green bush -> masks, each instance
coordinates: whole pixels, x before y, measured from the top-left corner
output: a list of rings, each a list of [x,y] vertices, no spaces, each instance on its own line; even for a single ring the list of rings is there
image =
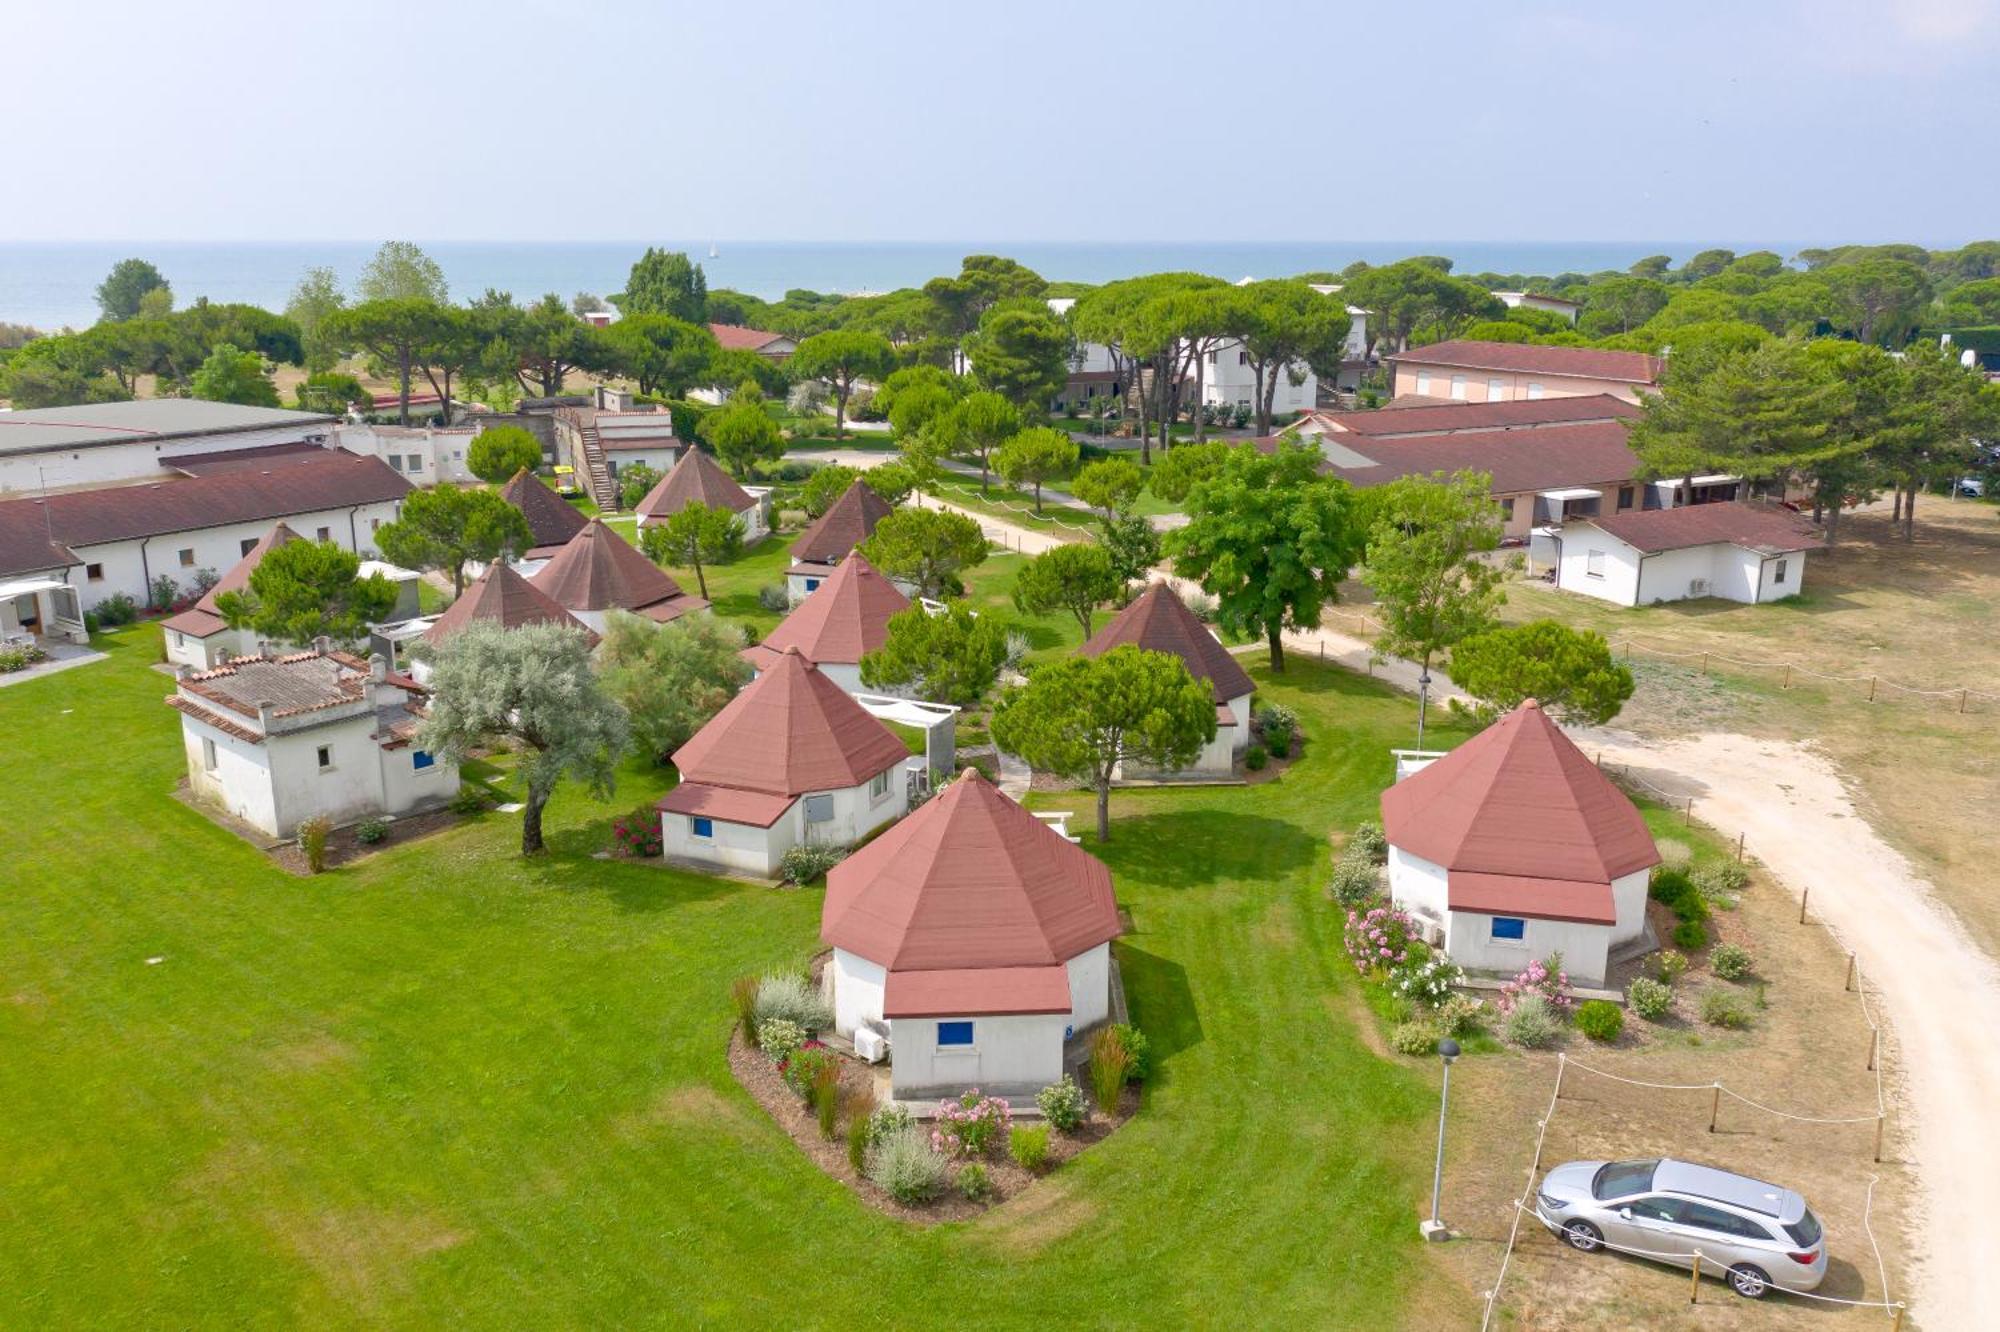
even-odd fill
[[[1608,1000],[1594,999],[1583,1002],[1574,1013],[1574,1026],[1592,1040],[1607,1043],[1617,1040],[1622,1031],[1624,1012],[1619,1005]]]
[[[1445,1033],[1457,1037],[1471,1036],[1483,1031],[1490,1012],[1489,1008],[1483,1001],[1466,994],[1452,993],[1434,1010],[1434,1019]]]
[[[1050,1125],[1059,1132],[1072,1132],[1084,1122],[1088,1113],[1084,1095],[1073,1079],[1066,1074],[1062,1079],[1038,1092],[1036,1097],[1037,1107]]]
[[[929,1200],[942,1191],[950,1176],[950,1164],[942,1154],[933,1149],[927,1132],[912,1125],[898,1130],[872,1147],[867,1160],[867,1177],[901,1203],[912,1204]]]
[[[99,624],[105,627],[115,627],[131,623],[138,617],[138,605],[129,594],[118,592],[98,603],[94,610]]]
[[[878,1144],[900,1132],[913,1126],[914,1121],[910,1111],[905,1107],[892,1104],[886,1104],[875,1109],[867,1121],[870,1145]]]
[[[1398,1053],[1410,1056],[1424,1056],[1434,1054],[1442,1035],[1439,1024],[1431,1018],[1420,1018],[1400,1023],[1391,1029],[1390,1046]]]
[[[811,1101],[813,1088],[823,1069],[831,1068],[838,1075],[838,1058],[832,1050],[816,1043],[804,1045],[793,1052],[785,1062],[782,1076],[787,1086],[802,1100]]]
[[[1369,861],[1377,865],[1385,864],[1388,857],[1388,846],[1383,828],[1379,822],[1370,820],[1357,825],[1350,836],[1346,849],[1366,856]]]
[[[1711,968],[1718,977],[1730,981],[1738,981],[1749,975],[1754,968],[1754,959],[1747,949],[1734,943],[1720,943],[1712,951],[1709,958]]]
[[[1674,984],[1688,969],[1688,960],[1684,954],[1674,949],[1666,949],[1656,954],[1652,960],[1652,967],[1659,980],[1669,985]]]
[[[1527,993],[1517,999],[1504,1021],[1504,1033],[1509,1042],[1526,1049],[1542,1049],[1554,1045],[1562,1036],[1562,1024],[1544,997],[1537,993]]]
[[[1627,998],[1632,1011],[1642,1018],[1652,1022],[1664,1016],[1671,1008],[1673,993],[1671,986],[1662,981],[1644,977],[1634,978],[1628,987]]]
[[[1707,928],[1701,920],[1684,918],[1674,928],[1671,934],[1672,941],[1678,949],[1691,952],[1700,950],[1705,947],[1708,941]]]
[[[1289,756],[1299,729],[1297,714],[1291,709],[1282,705],[1273,704],[1260,709],[1257,716],[1263,744],[1271,756],[1283,758]]]
[[[19,671],[46,659],[47,654],[39,645],[28,644],[0,648],[0,673],[7,673]]]
[[[1685,870],[1662,865],[1654,870],[1649,883],[1649,893],[1652,898],[1680,913],[1686,900],[1698,897],[1689,874]]]
[[[801,974],[779,973],[766,976],[759,981],[754,1004],[755,1015],[760,1025],[771,1019],[786,1019],[806,1031],[818,1031],[830,1028],[834,1022],[832,1012],[823,996]]]
[[[1261,745],[1253,744],[1246,748],[1243,758],[1244,768],[1248,771],[1260,771],[1268,765],[1269,757],[1266,750]]]
[[[780,864],[781,878],[796,886],[805,886],[821,878],[847,855],[846,849],[815,844],[799,844],[785,851]]]
[[[297,843],[306,860],[309,871],[316,875],[325,870],[328,839],[331,831],[330,821],[322,816],[316,816],[300,822],[297,829]]]
[[[486,792],[477,786],[464,785],[453,797],[449,804],[450,811],[463,816],[484,813],[490,805]]]
[[[1381,895],[1381,876],[1379,867],[1367,854],[1350,844],[1334,862],[1331,880],[1331,892],[1337,904],[1350,909],[1360,908],[1376,900]]]
[[[760,1019],[758,1027],[758,1047],[774,1062],[785,1062],[800,1049],[806,1038],[805,1030],[796,1023],[784,1018]]]
[[[355,830],[356,840],[364,844],[373,845],[383,842],[389,834],[389,824],[380,818],[370,818],[359,823]]]
[[[1009,1152],[1016,1163],[1032,1173],[1038,1173],[1046,1167],[1050,1148],[1050,1128],[1047,1124],[1037,1125],[1017,1125],[1012,1128],[1009,1139]]]
[[[956,1184],[961,1194],[969,1201],[981,1201],[991,1196],[993,1190],[990,1175],[985,1166],[976,1161],[960,1167],[956,1177]]]
[[[867,1153],[870,1143],[870,1118],[863,1116],[857,1116],[849,1121],[846,1136],[848,1160],[851,1168],[859,1175],[865,1171]]]
[[[785,585],[781,583],[761,586],[758,590],[757,597],[760,606],[765,610],[783,613],[789,612],[791,605],[790,593]]]
[[[1709,863],[1695,870],[1691,877],[1696,892],[1707,905],[1727,910],[1736,909],[1738,895],[1748,882],[1748,871],[1733,859]]]
[[[1106,1027],[1097,1033],[1091,1043],[1089,1066],[1093,1097],[1099,1110],[1108,1117],[1116,1113],[1123,1089],[1131,1074],[1133,1059],[1118,1027]]]
[[[1703,996],[1700,1008],[1702,1020],[1710,1025],[1732,1030],[1747,1028],[1751,1021],[1750,1009],[1740,995],[1732,991],[1716,989],[1707,991]]]
[[[1137,1026],[1128,1023],[1114,1024],[1112,1029],[1118,1033],[1131,1059],[1131,1065],[1128,1075],[1128,1081],[1144,1082],[1151,1073],[1150,1041]]]

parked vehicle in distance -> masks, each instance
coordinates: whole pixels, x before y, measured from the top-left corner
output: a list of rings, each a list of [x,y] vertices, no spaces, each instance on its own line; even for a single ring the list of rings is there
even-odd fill
[[[1828,1265],[1821,1225],[1798,1192],[1715,1168],[1669,1159],[1610,1162],[1582,1160],[1551,1168],[1537,1190],[1536,1215],[1548,1229],[1582,1253],[1609,1247],[1679,1267],[1692,1267],[1699,1253],[1702,1269],[1725,1280],[1737,1294],[1756,1300],[1772,1288],[1808,1293],[1821,1283]]]
[[[1962,477],[1956,484],[1955,491],[1958,497],[1965,498],[1981,498],[1985,496],[1984,482],[1982,478],[1972,477]]]

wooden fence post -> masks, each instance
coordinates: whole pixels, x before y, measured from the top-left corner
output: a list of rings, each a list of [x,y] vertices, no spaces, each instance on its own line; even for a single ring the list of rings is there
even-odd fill
[[[1789,690],[1792,668],[1790,663],[1786,663],[1784,667],[1784,676],[1781,688]]]
[[[1736,851],[1736,859],[1739,864],[1744,860],[1745,847],[1745,832],[1739,831],[1738,845]]]
[[[1719,1107],[1721,1086],[1719,1082],[1713,1084],[1712,1091],[1711,1119],[1707,1131],[1712,1134],[1717,1131],[1717,1124],[1719,1117]]]
[[[1870,688],[1867,701],[1873,703],[1876,699],[1876,693],[1878,677],[1871,675]]]
[[[1966,711],[1968,693],[1967,689],[1962,688],[1961,691],[1960,705],[1958,710],[1961,715]]]
[[[1882,1159],[1884,1129],[1886,1121],[1886,1115],[1878,1115],[1875,1139],[1874,1161],[1879,1164]]]
[[[1558,1072],[1554,1094],[1554,1099],[1561,1099],[1562,1089],[1566,1067],[1566,1055],[1559,1053]]]
[[[1684,811],[1684,826],[1691,826],[1692,797],[1688,797]]]
[[[1694,1255],[1689,1301],[1691,1305],[1698,1304],[1699,1288],[1699,1283],[1701,1276],[1701,1254],[1697,1248]]]
[[[1703,651],[1701,661],[1701,672],[1704,676],[1708,675],[1709,652]]]
[[[1867,1066],[1868,1071],[1875,1071],[1879,1057],[1880,1035],[1879,1028],[1872,1029],[1871,1048]]]
[[[1802,889],[1799,917],[1799,924],[1805,924],[1807,916],[1807,906],[1809,899],[1810,887]]]
[[[1849,951],[1844,987],[1844,991],[1851,992],[1854,988],[1854,982],[1856,966],[1855,954]]]

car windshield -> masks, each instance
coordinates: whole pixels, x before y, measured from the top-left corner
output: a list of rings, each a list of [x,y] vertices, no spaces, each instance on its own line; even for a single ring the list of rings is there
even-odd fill
[[[1599,1169],[1592,1181],[1593,1196],[1599,1200],[1614,1199],[1649,1190],[1658,1164],[1656,1160],[1609,1163]]]
[[[1818,1243],[1822,1236],[1822,1227],[1814,1215],[1808,1209],[1798,1221],[1782,1226],[1787,1235],[1802,1248],[1810,1248]]]

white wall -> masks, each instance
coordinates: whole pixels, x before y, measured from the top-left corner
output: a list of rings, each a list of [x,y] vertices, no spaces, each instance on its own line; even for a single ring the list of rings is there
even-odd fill
[[[1066,965],[1073,1008],[1066,1025],[1074,1031],[1081,1031],[1107,1020],[1110,1015],[1110,944],[1102,943],[1071,959]]]
[[[191,791],[198,797],[217,804],[233,816],[273,836],[281,836],[266,747],[231,736],[191,716],[182,713],[183,742]],[[215,772],[211,773],[205,768],[204,739],[212,741],[218,758]]]
[[[435,427],[404,427],[364,424],[341,424],[337,429],[336,442],[343,451],[379,458],[415,484],[429,487],[440,483],[469,484],[477,481],[467,462],[468,447],[481,428],[473,426]]]
[[[1246,406],[1253,411],[1257,408],[1255,370],[1245,359],[1242,343],[1229,341],[1216,348],[1212,360],[1204,357],[1202,399],[1205,405]],[[1303,381],[1294,386],[1288,369],[1280,369],[1272,407],[1273,413],[1281,415],[1309,410],[1317,405],[1317,380],[1311,370],[1301,364],[1289,368],[1303,374]]]
[[[637,449],[618,448],[604,450],[608,465],[615,467],[614,476],[636,464],[643,464],[663,476],[672,469],[678,458],[680,450],[678,445],[664,444]]]
[[[794,605],[803,600],[834,572],[834,566],[826,566],[824,572],[814,570],[808,573],[787,572],[787,591]]]
[[[255,631],[224,628],[204,639],[171,630],[164,631],[165,651],[169,664],[185,664],[202,671],[214,668],[229,657],[253,655],[258,647]]]
[[[1452,960],[1469,970],[1511,975],[1524,970],[1531,961],[1545,959],[1560,950],[1565,970],[1576,984],[1599,986],[1605,977],[1612,927],[1607,926],[1526,918],[1523,940],[1496,940],[1491,937],[1492,914],[1455,911],[1449,914],[1446,931],[1446,950]]]
[[[767,878],[775,877],[782,855],[795,844],[795,805],[768,828],[711,819],[713,836],[699,839],[692,832],[693,817],[669,811],[661,814],[663,847],[666,856],[706,863],[721,869]]]
[[[835,948],[831,970],[836,1033],[851,1038],[856,1028],[865,1022],[881,1023],[883,1018],[884,994],[887,972],[879,965],[846,950]]]
[[[1559,588],[1626,606],[1634,605],[1637,596],[1639,553],[1631,547],[1594,527],[1574,526],[1563,531],[1557,568]],[[1593,551],[1602,555],[1602,577],[1592,577],[1588,575],[1589,557]]]
[[[457,794],[461,785],[461,776],[456,765],[439,759],[421,770],[415,766],[416,747],[407,745],[396,749],[377,749],[382,774],[385,812],[399,815],[419,807],[445,803]]]
[[[1641,936],[1645,926],[1645,910],[1651,873],[1648,867],[1612,880],[1612,891],[1616,923],[1612,928],[1610,946],[1614,947]]]
[[[1393,904],[1414,915],[1421,916],[1443,927],[1448,914],[1447,874],[1444,868],[1391,844],[1388,850],[1388,864],[1390,893]]]
[[[257,430],[165,440],[142,437],[130,442],[83,448],[57,448],[0,455],[0,495],[40,493],[44,485],[52,491],[140,481],[158,481],[173,475],[161,463],[178,456],[222,452],[309,440],[329,441],[335,426],[324,422],[305,429],[296,424]]]
[[[1069,1021],[1066,1014],[975,1018],[972,1047],[936,1047],[937,1022],[965,1019],[902,1018],[892,1021],[892,1093],[897,1100],[921,1100],[956,1094],[971,1087],[1017,1100],[1057,1081],[1062,1073],[1063,1033]]]

